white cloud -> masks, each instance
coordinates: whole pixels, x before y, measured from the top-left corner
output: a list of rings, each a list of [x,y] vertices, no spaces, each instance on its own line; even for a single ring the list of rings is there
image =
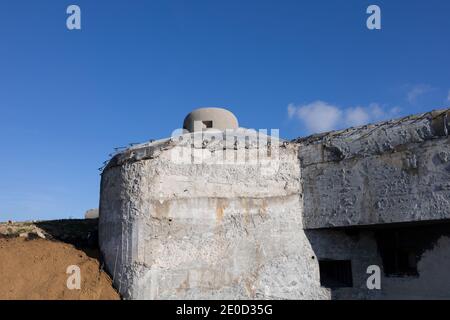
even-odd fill
[[[292,119],[298,119],[305,128],[308,133],[316,133],[329,131],[349,127],[363,125],[368,123],[382,120],[394,116],[399,113],[399,108],[397,107],[386,110],[379,105],[380,104],[373,103],[366,107],[359,106],[342,109],[336,106],[323,101],[316,101],[309,104],[297,106],[293,104],[289,104],[287,109],[289,118]]]
[[[296,108],[293,104],[289,104],[288,107],[288,117],[291,119],[295,116],[297,108],[296,110]]]
[[[417,84],[419,85],[409,86],[409,89],[407,93],[407,98],[408,102],[412,103],[416,103],[417,99],[421,96],[430,92],[434,90],[435,89],[431,86],[426,84]]]
[[[350,126],[357,126],[365,124],[369,122],[370,120],[370,114],[364,108],[360,107],[356,107],[354,108],[349,108],[345,110],[345,121],[346,125]]]
[[[450,103],[450,90],[449,90],[447,98],[447,102],[448,100]]]
[[[290,118],[297,117],[306,127],[308,131],[313,132],[322,132],[332,130],[340,120],[342,116],[342,111],[336,107],[325,102],[321,101],[317,101],[310,104],[305,105],[301,106],[296,106],[293,104],[289,104],[288,109],[288,114]]]

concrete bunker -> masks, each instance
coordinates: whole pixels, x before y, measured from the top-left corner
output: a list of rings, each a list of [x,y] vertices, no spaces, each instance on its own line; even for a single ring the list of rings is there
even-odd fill
[[[238,120],[229,110],[217,108],[203,108],[192,111],[184,120],[184,129],[198,134],[185,134],[182,139],[168,138],[131,147],[114,156],[102,173],[99,230],[100,247],[107,268],[124,298],[135,299],[360,299],[449,298],[450,287],[447,272],[450,265],[450,168],[450,155],[448,110],[435,111],[380,123],[287,141],[272,140],[262,145],[258,143],[223,144],[222,140],[212,141],[209,134],[201,131],[238,129]],[[379,266],[382,289],[372,290],[367,286],[368,266]],[[206,157],[207,161],[174,162],[173,151],[196,155],[200,152],[216,156]],[[269,145],[279,151],[268,171],[258,160],[261,149],[266,152]],[[230,163],[221,161],[229,151],[236,160],[243,149],[248,155],[247,161]],[[235,130],[233,136],[238,143],[245,138],[243,130]],[[196,138],[202,139],[200,144],[194,143]]]

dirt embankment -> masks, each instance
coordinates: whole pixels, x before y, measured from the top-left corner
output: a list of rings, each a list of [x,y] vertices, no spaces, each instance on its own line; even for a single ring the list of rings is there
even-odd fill
[[[12,223],[0,224],[0,299],[121,299],[114,289],[110,278],[102,269],[98,257],[96,221],[70,220],[36,223]],[[73,274],[66,273],[69,266],[78,266],[80,271],[80,289],[69,289],[67,285],[68,280]]]

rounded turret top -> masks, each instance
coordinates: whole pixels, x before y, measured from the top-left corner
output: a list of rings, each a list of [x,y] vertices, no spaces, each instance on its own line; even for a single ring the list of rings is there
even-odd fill
[[[237,118],[235,117],[233,113],[223,108],[209,107],[211,108],[200,108],[195,110],[188,114],[184,120],[183,127],[186,130],[190,132],[201,131],[210,129],[214,129],[224,131],[227,129],[237,129],[239,126]]]

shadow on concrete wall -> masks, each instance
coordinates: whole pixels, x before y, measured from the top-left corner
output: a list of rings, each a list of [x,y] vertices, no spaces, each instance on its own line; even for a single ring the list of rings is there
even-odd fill
[[[322,285],[330,288],[332,299],[450,299],[450,223],[446,220],[437,222],[377,225],[368,227],[304,230],[317,257],[320,268]],[[381,270],[381,290],[368,290],[366,283],[369,275],[366,268],[371,265],[378,265]],[[347,280],[349,269],[352,275],[351,283]]]

